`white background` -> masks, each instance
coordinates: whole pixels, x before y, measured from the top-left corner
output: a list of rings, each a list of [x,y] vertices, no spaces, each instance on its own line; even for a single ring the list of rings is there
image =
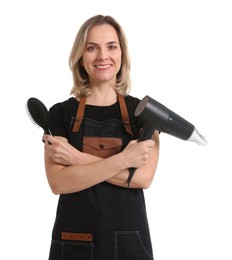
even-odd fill
[[[155,260],[205,260],[209,259],[232,260],[232,213],[231,202],[232,198],[231,133],[231,124],[232,47],[232,8],[229,0],[202,0],[122,1],[90,0],[86,1],[62,0],[27,0],[0,0],[0,44],[1,128],[0,231],[1,259],[47,260],[50,244],[50,240],[58,196],[51,194],[45,175],[43,160],[42,130],[33,126],[25,111],[25,104],[28,98],[33,96],[40,99],[49,107],[55,103],[67,99],[72,85],[72,78],[68,65],[68,56],[78,29],[83,22],[91,16],[97,14],[112,15],[118,20],[125,30],[128,40],[132,66],[131,76],[133,85],[131,94],[140,98],[149,95],[191,122],[209,140],[206,147],[181,140],[166,134],[160,134],[161,144],[159,165],[152,185],[145,193],[152,237]]]

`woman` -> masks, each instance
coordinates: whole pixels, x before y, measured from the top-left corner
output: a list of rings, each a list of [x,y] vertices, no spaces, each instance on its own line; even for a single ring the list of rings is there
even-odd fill
[[[72,259],[112,260],[153,259],[151,242],[144,198],[143,189],[148,188],[152,181],[157,167],[159,150],[159,139],[158,134],[154,133],[153,139],[141,142],[137,142],[142,126],[134,116],[134,112],[140,100],[128,94],[130,86],[130,64],[126,40],[123,30],[115,19],[109,16],[96,15],[87,20],[81,27],[74,42],[69,61],[74,83],[71,93],[72,97],[62,103],[58,103],[51,107],[49,113],[49,126],[53,136],[44,135],[45,147],[45,167],[48,181],[52,191],[56,194],[60,194],[53,231],[49,260]],[[129,186],[127,182],[130,168],[137,168]]]

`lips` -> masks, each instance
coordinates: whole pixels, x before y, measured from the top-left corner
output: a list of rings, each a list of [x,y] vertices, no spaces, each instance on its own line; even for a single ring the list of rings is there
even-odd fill
[[[104,70],[105,69],[107,69],[111,67],[111,65],[95,65],[96,68]]]

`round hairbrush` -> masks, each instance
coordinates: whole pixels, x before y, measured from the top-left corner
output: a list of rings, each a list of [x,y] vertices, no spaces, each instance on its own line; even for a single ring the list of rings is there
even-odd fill
[[[38,99],[33,97],[32,97],[28,99],[26,105],[26,110],[29,116],[29,117],[33,123],[35,125],[42,128],[44,130],[45,134],[49,134],[52,135],[50,130],[48,126],[48,110],[44,103]]]

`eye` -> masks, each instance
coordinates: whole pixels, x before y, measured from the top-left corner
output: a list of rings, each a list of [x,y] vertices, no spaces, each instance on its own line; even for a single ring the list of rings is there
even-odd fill
[[[92,45],[94,46],[87,46],[86,50],[87,48],[87,51],[91,52],[96,50],[97,49],[96,46]]]
[[[113,50],[117,49],[117,46],[115,45],[109,45],[108,48],[109,50]]]

